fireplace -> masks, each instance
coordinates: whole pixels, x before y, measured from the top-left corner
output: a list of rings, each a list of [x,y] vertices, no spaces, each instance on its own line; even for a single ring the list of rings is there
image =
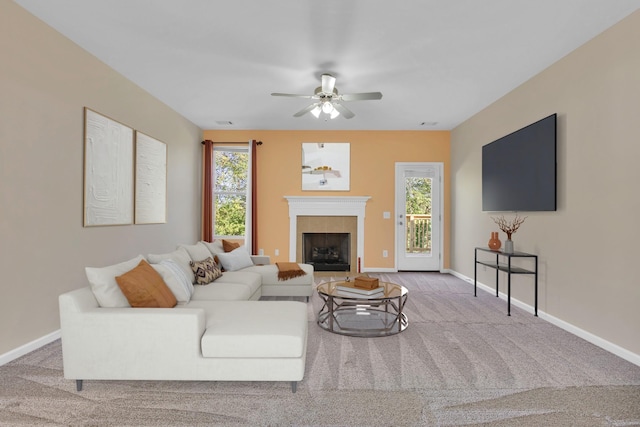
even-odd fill
[[[314,271],[350,271],[350,233],[322,233],[310,232],[308,233],[302,233],[302,244],[303,262],[314,266]]]
[[[364,265],[364,223],[366,202],[371,198],[367,196],[285,196],[289,205],[290,232],[289,237],[289,261],[296,262],[302,262],[303,258],[302,247],[303,243],[302,234],[314,232],[321,233],[346,233],[350,235],[349,257],[350,273],[360,272],[360,267]]]

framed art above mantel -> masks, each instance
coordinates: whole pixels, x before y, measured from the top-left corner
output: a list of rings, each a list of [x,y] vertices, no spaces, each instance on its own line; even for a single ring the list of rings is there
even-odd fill
[[[319,142],[317,143],[302,143],[302,191],[350,191],[350,143],[327,143]]]

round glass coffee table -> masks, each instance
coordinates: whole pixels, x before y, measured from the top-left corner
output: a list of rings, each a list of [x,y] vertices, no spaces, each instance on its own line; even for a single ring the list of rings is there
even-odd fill
[[[404,331],[408,325],[408,320],[406,315],[403,311],[408,295],[408,290],[404,286],[388,282],[378,282],[384,291],[374,295],[359,294],[342,290],[338,287],[346,285],[344,281],[333,281],[320,284],[316,289],[324,303],[317,316],[317,323],[321,328],[334,333],[351,336],[362,337],[379,337],[393,335]]]

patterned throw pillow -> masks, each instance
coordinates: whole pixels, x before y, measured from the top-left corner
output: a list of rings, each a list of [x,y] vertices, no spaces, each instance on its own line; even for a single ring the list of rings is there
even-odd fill
[[[198,262],[191,261],[190,265],[193,272],[195,276],[195,285],[205,285],[210,283],[222,276],[221,269],[217,268],[213,258],[210,257]]]

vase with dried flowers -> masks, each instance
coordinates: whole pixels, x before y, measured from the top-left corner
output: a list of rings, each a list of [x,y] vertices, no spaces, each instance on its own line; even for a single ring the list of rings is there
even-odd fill
[[[516,214],[512,221],[505,219],[503,215],[496,218],[492,217],[492,219],[505,234],[507,234],[507,240],[505,241],[504,252],[507,253],[514,253],[513,242],[511,238],[513,234],[517,231],[524,221],[525,221],[526,217],[521,217]]]

